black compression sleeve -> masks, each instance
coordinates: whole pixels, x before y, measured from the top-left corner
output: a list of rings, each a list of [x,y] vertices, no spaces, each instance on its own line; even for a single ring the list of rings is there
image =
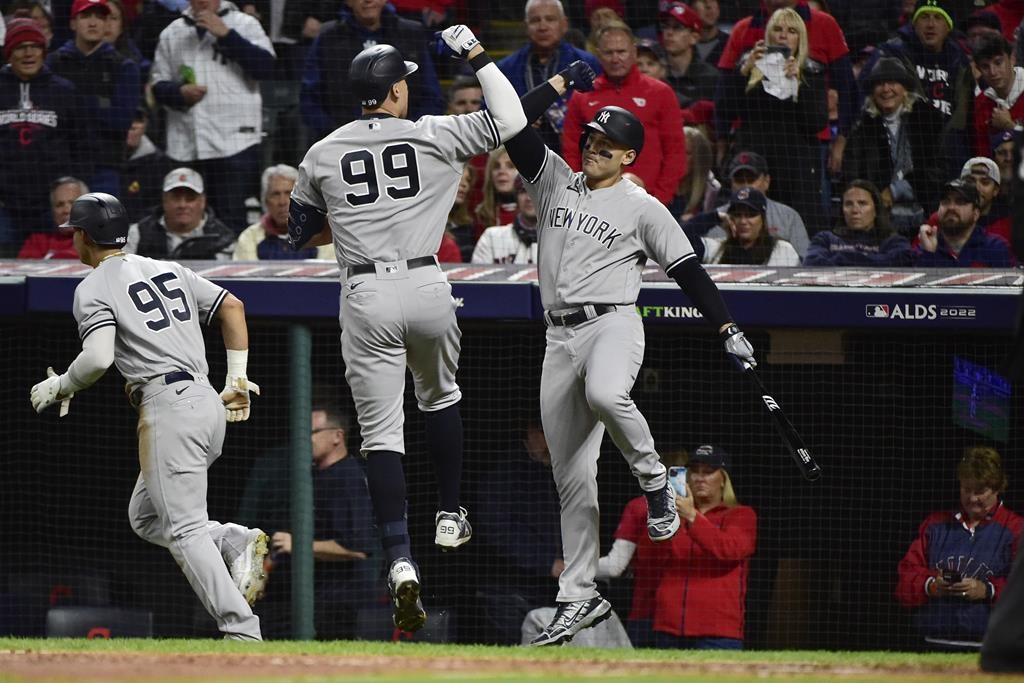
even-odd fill
[[[535,182],[542,169],[547,153],[547,148],[540,136],[531,125],[527,125],[524,129],[510,139],[504,144],[511,160],[520,174],[529,182]]]
[[[528,92],[521,98],[521,102],[528,124],[531,124],[541,117],[548,108],[558,100],[560,96],[555,88],[546,81],[535,87]]]
[[[469,60],[470,66],[476,71],[478,71],[488,64],[493,63],[492,59],[486,52],[482,52],[475,57]]]
[[[695,257],[685,260],[674,267],[667,274],[675,280],[682,290],[698,309],[707,321],[713,325],[716,331],[721,329],[725,324],[733,322],[731,315],[717,287]]]

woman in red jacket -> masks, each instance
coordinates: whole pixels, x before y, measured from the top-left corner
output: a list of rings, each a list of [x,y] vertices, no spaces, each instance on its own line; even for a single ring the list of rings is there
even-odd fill
[[[717,447],[702,445],[692,454],[687,472],[687,497],[677,496],[676,503],[681,518],[686,522],[671,541],[671,562],[664,570],[656,595],[654,617],[655,645],[660,648],[743,649],[745,609],[749,558],[755,553],[757,521],[754,510],[737,502],[728,473],[727,453]]]

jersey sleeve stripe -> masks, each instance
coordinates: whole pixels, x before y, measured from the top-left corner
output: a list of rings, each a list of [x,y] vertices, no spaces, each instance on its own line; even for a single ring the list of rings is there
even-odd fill
[[[692,258],[696,258],[696,254],[694,252],[690,252],[690,253],[676,260],[664,269],[664,271],[667,275],[673,269],[677,266]]]
[[[93,324],[84,331],[81,336],[81,340],[83,341],[94,331],[103,327],[110,326],[116,326],[116,321],[112,319],[104,319],[106,320],[99,321]]]
[[[224,300],[229,293],[226,289],[222,289],[214,303],[211,307],[208,313],[204,324],[209,326],[215,316],[217,311]]]
[[[549,154],[545,153],[540,167],[538,171],[533,178],[526,179],[526,181],[532,185],[537,183],[543,173],[548,161]]]
[[[490,129],[494,140],[493,149],[496,149],[502,145],[501,141],[500,134],[492,116],[488,110],[483,113],[485,114],[484,118]]]

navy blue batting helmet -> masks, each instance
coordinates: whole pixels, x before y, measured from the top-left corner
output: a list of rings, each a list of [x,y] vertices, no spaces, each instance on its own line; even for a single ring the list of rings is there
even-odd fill
[[[591,131],[603,134],[613,141],[632,149],[638,157],[644,145],[644,130],[642,122],[631,112],[621,107],[615,106],[606,106],[599,110],[595,115],[592,121],[584,125],[580,141],[581,151]]]
[[[378,107],[386,99],[389,88],[395,83],[404,79],[418,69],[418,65],[413,62],[405,61],[400,53],[395,47],[385,44],[379,44],[362,50],[353,60],[349,69],[349,81],[352,88],[359,98],[363,107],[370,108]]]
[[[58,227],[66,233],[76,228],[82,229],[97,245],[117,247],[123,247],[127,242],[129,224],[125,210],[120,201],[112,195],[100,192],[92,192],[80,196],[73,202],[68,220]]]

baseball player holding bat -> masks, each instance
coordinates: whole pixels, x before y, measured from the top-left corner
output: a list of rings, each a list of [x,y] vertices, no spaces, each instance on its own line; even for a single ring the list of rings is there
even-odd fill
[[[443,550],[455,549],[469,540],[472,532],[465,509],[459,506],[464,434],[458,405],[462,395],[456,380],[461,338],[450,286],[435,257],[467,160],[499,146],[527,123],[515,91],[467,27],[458,24],[439,33],[439,40],[454,56],[466,58],[477,74],[490,110],[455,116],[425,116],[414,122],[406,120],[409,94],[405,78],[418,68],[390,45],[379,44],[361,51],[350,64],[349,81],[361,99],[363,117],[341,127],[311,147],[302,162],[290,206],[289,233],[294,248],[325,244],[333,240],[342,279],[341,305],[342,353],[359,420],[369,488],[388,563],[388,584],[393,599],[395,625],[410,632],[425,624],[418,569],[412,560],[407,526],[402,403],[407,365],[412,371],[418,406],[425,416],[427,442],[440,490],[435,541]]]
[[[673,278],[720,334],[726,350],[741,367],[755,366],[752,347],[732,320],[720,293],[701,265],[685,235],[664,205],[621,175],[643,150],[644,132],[641,122],[626,109],[611,106],[601,109],[584,128],[580,142],[583,159],[583,172],[576,173],[528,126],[505,145],[538,209],[539,281],[547,328],[540,397],[541,415],[551,454],[553,474],[561,501],[564,570],[559,579],[558,608],[552,622],[531,644],[550,645],[568,641],[578,632],[607,618],[612,606],[598,594],[595,579],[599,557],[597,467],[600,445],[605,428],[628,462],[648,500],[648,536],[655,542],[669,540],[679,528],[674,489],[669,484],[647,423],[629,395],[643,360],[645,330],[635,307],[644,264],[651,257]],[[523,96],[523,107],[530,122],[574,82],[578,89],[587,89],[593,77],[586,65],[576,64]]]
[[[73,244],[82,262],[94,268],[76,288],[73,307],[83,349],[61,376],[48,369],[48,378],[32,387],[30,397],[37,413],[59,401],[64,415],[72,395],[94,384],[113,363],[125,379],[130,401],[137,410],[140,474],[128,508],[132,527],[143,540],[168,548],[206,609],[228,639],[262,640],[259,620],[250,607],[266,586],[262,560],[267,552],[267,536],[260,530],[210,520],[206,511],[207,469],[221,454],[226,422],[246,421],[250,410],[249,391],[260,392],[246,377],[248,334],[243,304],[227,291],[178,264],[127,254],[121,250],[127,239],[128,223],[124,208],[116,198],[106,193],[88,193],[75,200],[63,229],[73,231]],[[227,353],[227,377],[221,394],[210,386],[202,327],[215,319],[220,322]]]

